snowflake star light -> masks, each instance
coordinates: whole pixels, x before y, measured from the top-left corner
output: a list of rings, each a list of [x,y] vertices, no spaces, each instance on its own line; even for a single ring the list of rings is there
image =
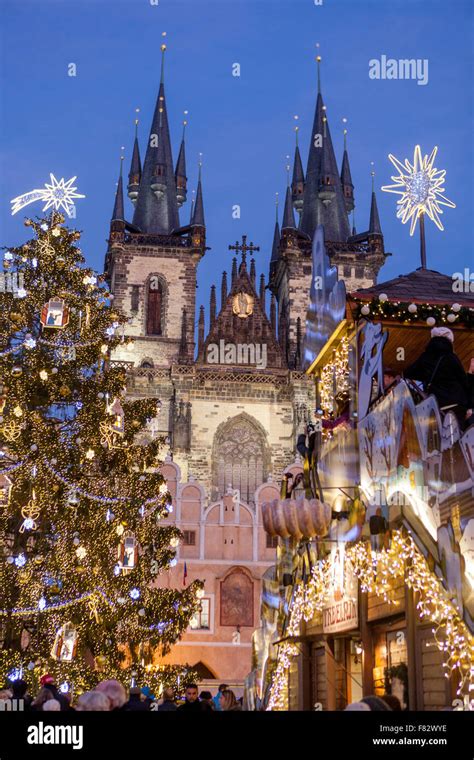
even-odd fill
[[[412,165],[407,158],[403,164],[390,153],[388,157],[400,174],[390,177],[396,184],[382,187],[383,191],[395,193],[401,196],[397,203],[398,207],[397,216],[404,224],[411,220],[410,235],[413,235],[417,221],[425,212],[440,230],[444,229],[439,216],[443,211],[440,206],[455,208],[455,204],[443,195],[446,170],[437,170],[434,163],[438,148],[434,147],[429,157],[426,155],[422,158],[420,146],[416,145]]]
[[[37,189],[30,191],[11,200],[12,210],[12,216],[27,205],[38,200],[46,202],[43,208],[43,212],[52,207],[56,210],[63,209],[71,217],[74,206],[73,199],[86,197],[75,192],[77,187],[72,185],[76,179],[75,176],[67,181],[62,177],[59,181],[51,172],[50,176],[51,182],[45,184],[44,188]]]

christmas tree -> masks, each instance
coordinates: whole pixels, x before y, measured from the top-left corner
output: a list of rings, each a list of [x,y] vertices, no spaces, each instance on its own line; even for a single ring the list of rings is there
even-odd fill
[[[168,489],[159,471],[159,453],[164,441],[153,437],[146,426],[159,412],[156,400],[125,400],[126,370],[110,361],[112,349],[125,340],[121,327],[126,319],[113,310],[112,297],[101,279],[84,266],[84,258],[76,245],[81,233],[63,226],[64,218],[55,211],[46,219],[24,222],[34,230],[35,239],[5,252],[0,324],[0,679],[31,670],[34,678],[46,672],[78,691],[111,676],[130,684],[132,678],[156,688],[158,683],[171,685],[182,672],[178,667],[165,669],[152,661],[165,653],[185,629],[203,594],[199,581],[182,590],[157,587],[157,576],[173,563],[181,534],[173,525],[159,525],[172,509]]]

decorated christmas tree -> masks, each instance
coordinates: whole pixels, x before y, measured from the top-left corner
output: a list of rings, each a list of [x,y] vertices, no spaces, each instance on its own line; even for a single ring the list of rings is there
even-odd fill
[[[162,439],[154,438],[148,423],[160,412],[156,400],[125,400],[126,372],[110,360],[112,349],[125,340],[122,330],[125,318],[114,311],[112,298],[101,278],[86,268],[77,242],[81,234],[64,226],[64,217],[54,211],[49,218],[24,222],[36,233],[32,241],[5,252],[0,326],[0,680],[29,672],[34,679],[49,671],[61,683],[80,691],[103,679],[116,676],[125,684],[172,685],[183,669],[165,669],[156,664],[185,629],[198,604],[203,589],[197,581],[184,590],[157,587],[157,576],[172,564],[181,535],[173,525],[159,525],[172,509],[168,489],[159,471]]]

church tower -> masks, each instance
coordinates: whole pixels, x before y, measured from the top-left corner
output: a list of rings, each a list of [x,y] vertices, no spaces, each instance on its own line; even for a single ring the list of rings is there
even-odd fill
[[[105,274],[117,307],[130,316],[125,332],[134,338],[132,350],[115,350],[114,360],[130,362],[135,366],[168,367],[173,364],[191,364],[194,359],[195,348],[194,335],[197,267],[206,249],[203,197],[200,166],[196,201],[190,223],[180,227],[179,208],[186,199],[187,186],[184,131],[177,162],[174,169],[164,83],[164,61],[166,45],[162,44],[161,80],[142,167],[137,133],[135,137],[128,186],[128,195],[135,207],[132,223],[125,220],[122,173],[118,183],[105,262]]]
[[[270,270],[270,289],[277,299],[279,335],[286,335],[288,363],[290,367],[298,367],[298,347],[305,324],[312,275],[311,248],[314,233],[318,225],[324,225],[325,244],[332,265],[337,266],[339,278],[344,280],[348,292],[376,284],[378,273],[386,258],[375,194],[373,187],[369,229],[361,234],[350,228],[349,217],[355,206],[354,191],[344,129],[344,150],[341,173],[338,169],[320,82],[320,59],[318,55],[318,91],[306,172],[304,176],[298,142],[298,127],[291,189],[287,188],[281,233],[277,235],[278,219],[274,234]],[[299,213],[299,223],[295,222],[293,208]]]

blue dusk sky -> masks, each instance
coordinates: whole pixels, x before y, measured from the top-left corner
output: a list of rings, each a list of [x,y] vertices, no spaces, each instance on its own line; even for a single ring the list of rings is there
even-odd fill
[[[196,186],[198,154],[203,153],[203,183],[208,250],[199,267],[198,303],[208,305],[209,287],[231,263],[228,245],[244,234],[262,249],[257,256],[257,271],[267,273],[273,232],[275,191],[284,199],[286,154],[294,155],[294,114],[299,115],[300,147],[305,168],[316,97],[316,42],[322,57],[322,92],[339,165],[343,151],[342,118],[347,117],[349,155],[355,190],[357,231],[368,229],[371,161],[375,162],[378,203],[386,250],[393,254],[380,274],[380,282],[419,267],[419,242],[395,216],[396,196],[380,192],[392,173],[387,154],[411,159],[417,142],[425,153],[439,145],[437,167],[446,169],[446,194],[458,206],[443,213],[444,233],[427,220],[427,266],[450,275],[473,263],[473,0],[324,0],[321,6],[313,0],[219,0],[69,0],[0,0],[1,11],[1,245],[16,245],[30,237],[23,224],[23,212],[11,218],[8,200],[49,181],[49,172],[67,179],[77,174],[78,191],[87,196],[77,203],[77,219],[71,223],[83,231],[81,246],[89,265],[102,271],[122,144],[126,155],[124,174],[128,174],[136,106],[141,108],[139,132],[143,157],[159,83],[161,33],[167,31],[166,90],[174,162],[177,158],[184,109],[189,110],[187,133],[188,202],[181,210],[181,224],[188,222],[191,191]],[[398,58],[428,59],[428,81],[369,79],[369,60],[383,56]],[[232,206],[241,206],[241,220],[232,219]],[[34,204],[25,213],[40,215],[41,204]],[[240,63],[241,77],[232,76],[233,63]],[[68,76],[68,64],[76,63],[77,76]],[[126,199],[127,218],[131,220],[134,208]]]

